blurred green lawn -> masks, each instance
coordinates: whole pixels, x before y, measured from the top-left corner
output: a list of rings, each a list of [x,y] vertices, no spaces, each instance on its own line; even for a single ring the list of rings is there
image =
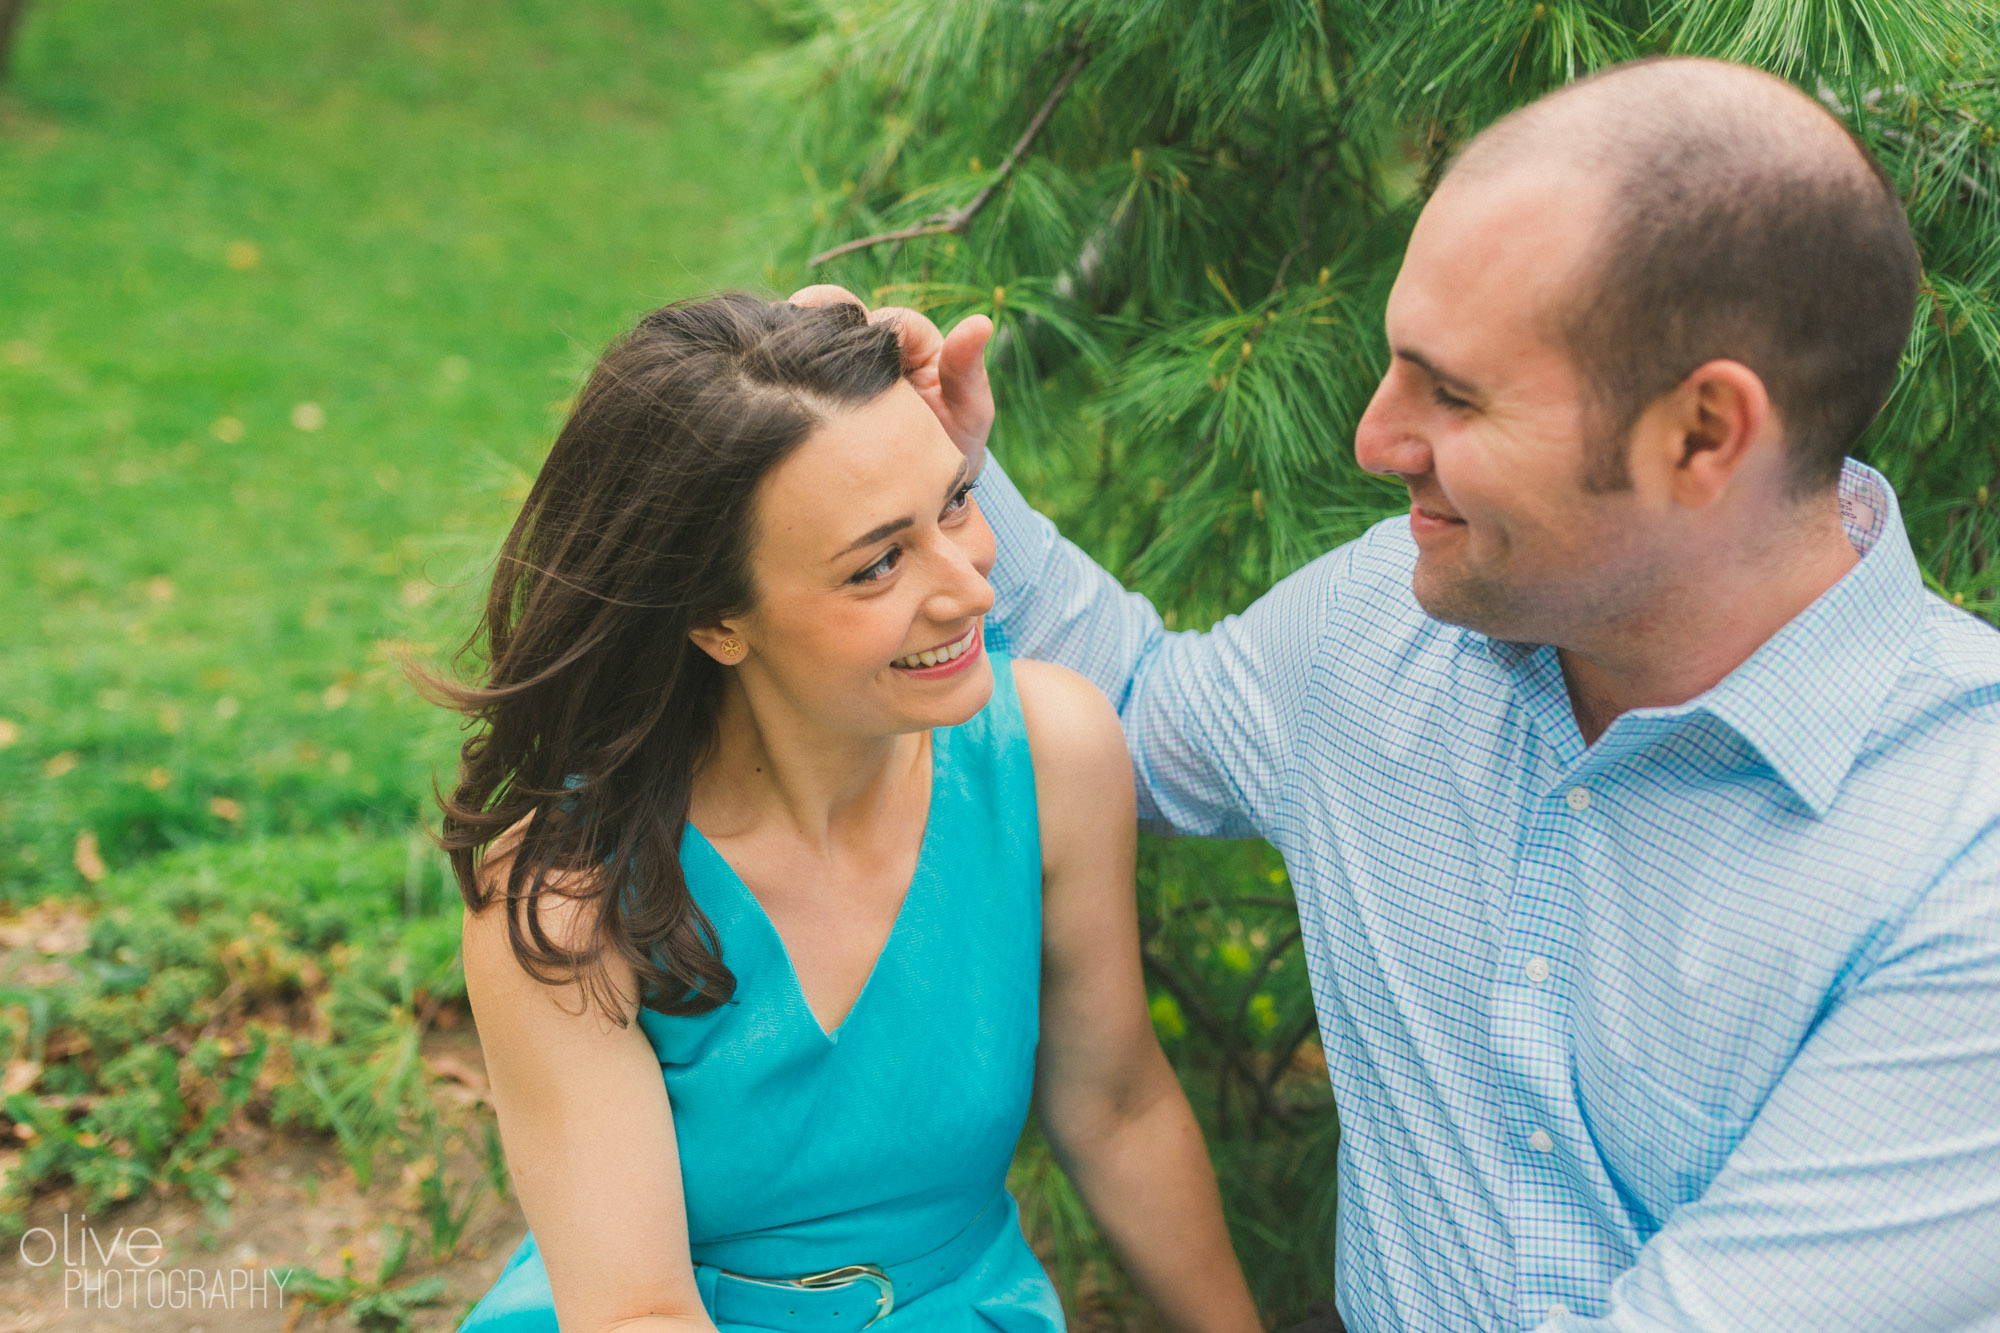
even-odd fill
[[[787,169],[728,120],[710,76],[770,38],[761,9],[673,0],[264,4],[241,0],[34,0],[0,102],[0,901],[79,891],[91,839],[114,872],[162,850],[206,841],[348,829],[401,842],[454,757],[455,721],[417,700],[393,660],[399,643],[437,660],[469,630],[490,558],[581,374],[600,345],[646,307],[720,285],[760,284]]]

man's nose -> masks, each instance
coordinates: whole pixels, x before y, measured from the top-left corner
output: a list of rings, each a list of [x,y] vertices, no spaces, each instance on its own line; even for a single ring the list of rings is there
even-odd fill
[[[1357,425],[1355,433],[1355,453],[1358,464],[1369,473],[1407,477],[1424,474],[1431,469],[1430,449],[1399,402],[1392,371],[1378,387]]]

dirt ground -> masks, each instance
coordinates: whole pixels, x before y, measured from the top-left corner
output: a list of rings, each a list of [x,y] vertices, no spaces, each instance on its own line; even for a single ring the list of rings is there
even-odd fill
[[[343,1247],[353,1250],[357,1278],[373,1278],[383,1258],[384,1223],[410,1224],[417,1234],[408,1261],[391,1286],[436,1274],[448,1283],[443,1299],[412,1317],[414,1333],[449,1333],[492,1282],[526,1229],[516,1202],[483,1190],[453,1259],[433,1267],[422,1253],[427,1237],[408,1182],[379,1175],[364,1194],[332,1141],[251,1127],[228,1140],[242,1153],[226,1172],[235,1187],[229,1224],[213,1228],[198,1205],[187,1200],[136,1199],[104,1213],[86,1215],[79,1196],[67,1189],[38,1198],[29,1210],[27,1235],[0,1254],[0,1333],[99,1333],[289,1333],[354,1327],[345,1313],[286,1300],[268,1270],[294,1263],[328,1275],[339,1274]],[[106,1308],[119,1283],[115,1276],[101,1298],[86,1299],[82,1282],[137,1266],[125,1248],[139,1228],[151,1228],[162,1247],[151,1268],[181,1272],[172,1285],[155,1278],[150,1293],[128,1284],[121,1308]],[[484,1073],[474,1032],[435,1033],[426,1043],[426,1058]],[[476,1179],[480,1166],[467,1155],[451,1169],[456,1180]],[[59,1250],[67,1215],[73,1265],[67,1272]],[[137,1260],[152,1259],[151,1236],[140,1232]],[[178,1295],[193,1287],[192,1301]]]

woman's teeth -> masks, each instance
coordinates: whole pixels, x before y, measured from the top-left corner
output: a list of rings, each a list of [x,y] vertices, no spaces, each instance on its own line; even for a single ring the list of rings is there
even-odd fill
[[[893,665],[908,669],[918,669],[948,662],[963,654],[972,645],[977,629],[976,623],[961,639],[936,649],[910,655],[896,661]]]

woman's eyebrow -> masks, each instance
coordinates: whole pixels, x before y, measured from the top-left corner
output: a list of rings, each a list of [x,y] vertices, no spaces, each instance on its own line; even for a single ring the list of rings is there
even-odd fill
[[[836,560],[858,549],[878,542],[913,525],[914,519],[907,516],[881,524],[870,530],[831,558]]]
[[[872,529],[830,558],[836,560],[860,548],[871,545],[913,525],[914,519],[906,516],[883,523]],[[947,502],[965,480],[967,465],[962,460],[960,465],[945,491]]]

